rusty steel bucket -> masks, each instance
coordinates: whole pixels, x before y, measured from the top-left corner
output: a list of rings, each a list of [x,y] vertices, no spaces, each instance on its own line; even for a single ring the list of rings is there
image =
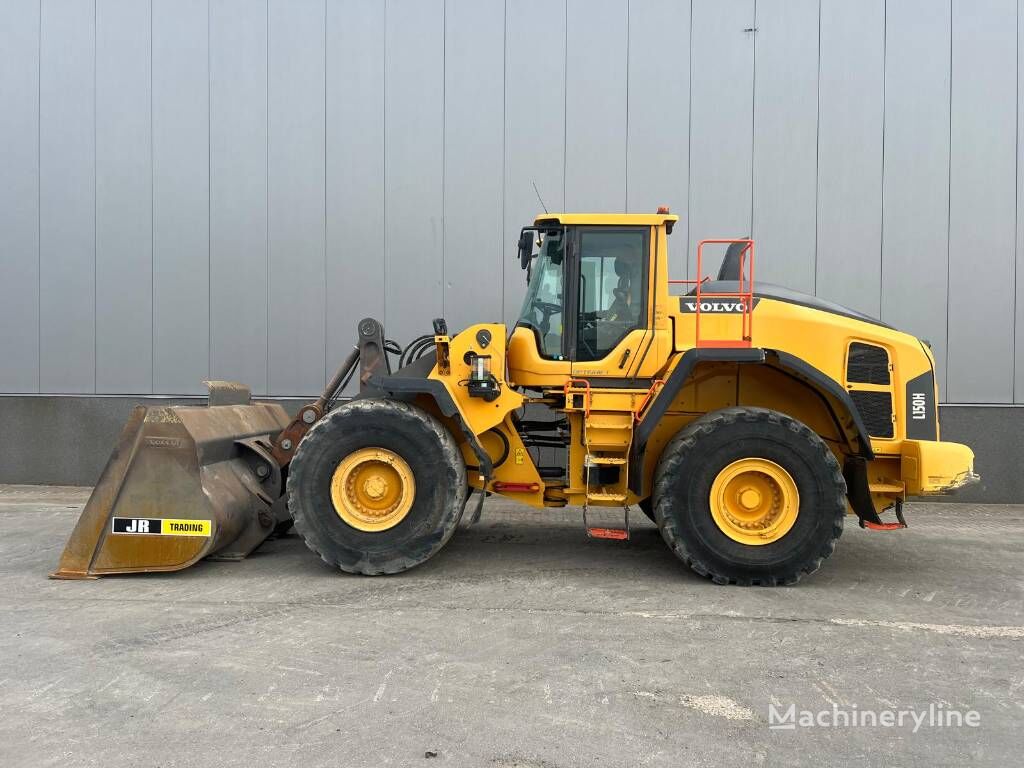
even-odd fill
[[[203,558],[242,559],[260,545],[287,516],[283,499],[284,481],[280,466],[271,454],[273,438],[290,423],[286,411],[278,404],[250,403],[249,389],[230,382],[206,382],[211,393],[208,406],[135,407],[72,533],[52,578],[87,579],[109,574],[173,571],[186,568]]]

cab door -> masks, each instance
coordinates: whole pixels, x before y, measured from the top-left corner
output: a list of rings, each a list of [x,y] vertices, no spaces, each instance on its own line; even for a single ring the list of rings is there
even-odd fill
[[[578,378],[633,379],[653,338],[650,320],[650,227],[621,227],[595,226],[577,228],[574,233],[568,295],[566,299],[567,354],[572,363],[572,376]],[[623,381],[620,386],[646,388],[647,384]]]

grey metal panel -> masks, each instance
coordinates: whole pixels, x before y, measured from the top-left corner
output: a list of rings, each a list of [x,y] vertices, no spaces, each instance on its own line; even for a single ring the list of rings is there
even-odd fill
[[[944,385],[945,372],[949,190],[949,139],[950,25],[948,0],[888,0],[886,24],[881,318],[894,326],[929,340],[938,363],[940,385]]]
[[[819,0],[760,0],[756,7],[753,175],[753,236],[756,240],[756,278],[809,293],[814,291],[817,205],[818,46]]]
[[[152,368],[152,194],[150,5],[132,0],[97,0],[96,23],[96,391],[102,393],[147,393],[153,391]]]
[[[819,98],[818,183],[816,293],[823,297],[877,317],[880,313],[879,287],[881,276],[881,219],[884,35],[884,0],[852,3],[841,0],[822,0],[821,9]]]
[[[15,362],[0,371],[0,391],[201,393],[200,379],[209,375],[243,379],[259,393],[313,391],[352,343],[356,319],[375,314],[402,341],[429,331],[429,318],[444,313],[455,326],[501,313],[515,317],[524,286],[514,255],[517,230],[540,210],[532,180],[550,208],[650,209],[668,203],[685,219],[670,243],[680,277],[690,242],[712,235],[753,233],[760,243],[758,276],[837,299],[930,339],[943,367],[948,332],[950,401],[1024,401],[1024,376],[1012,377],[1024,347],[1024,240],[1023,74],[1024,0],[957,0],[876,0],[860,3],[823,0],[818,41],[815,0],[763,0],[732,3],[693,0],[692,35],[689,4],[658,0],[571,1],[514,0],[486,2],[314,0],[299,6],[276,1],[271,28],[264,3],[245,0],[153,0],[152,5],[119,0],[0,1],[0,135],[4,182],[0,187],[0,348]],[[808,253],[816,230],[817,263],[811,271]]]
[[[327,0],[327,121],[326,154],[327,219],[326,263],[327,367],[330,376],[354,344],[358,320],[371,315],[385,322],[384,309],[384,47],[384,4],[376,0]]]
[[[210,0],[210,286],[211,308],[211,376],[241,381],[250,385],[255,394],[267,393],[267,308],[269,297],[267,274],[267,216],[268,194],[267,171],[267,84],[268,32],[266,7],[241,0]]]
[[[502,238],[504,95],[504,0],[448,0],[445,11],[444,281],[444,315],[452,332],[478,322],[501,322],[503,249]]]
[[[3,181],[0,185],[0,261],[3,277],[0,281],[0,358],[5,362],[0,368],[0,391],[28,393],[38,392],[39,382],[39,77],[40,11],[39,0],[4,0],[0,5],[0,165]]]
[[[270,0],[269,101],[269,232],[269,391],[279,395],[317,394],[324,388],[325,376],[325,0]]]
[[[565,120],[565,206],[572,211],[624,211],[626,206],[627,55],[628,29],[627,6],[625,0],[569,0],[567,8],[566,91]]]
[[[519,312],[525,288],[525,278],[515,258],[518,233],[522,226],[532,223],[535,215],[544,212],[533,187],[535,183],[547,208],[552,211],[564,209],[565,65],[566,26],[564,0],[508,0],[506,13],[505,91],[504,236],[503,277],[503,314],[506,322],[513,322]]]
[[[175,394],[198,394],[206,391],[201,382],[210,376],[209,203],[209,77],[208,0],[154,0],[153,7],[153,358],[154,391]]]
[[[686,271],[686,235],[688,224],[690,32],[690,5],[670,0],[648,0],[629,4],[628,119],[626,199],[628,212],[651,213],[666,204],[683,218],[669,242],[670,276],[684,276]]]
[[[92,0],[46,0],[42,5],[41,15],[39,224],[40,228],[40,391],[56,393],[90,393],[95,391],[95,115],[94,111],[95,11]]]
[[[1014,261],[1016,214],[1016,106],[1017,24],[1015,0],[982,0],[953,3],[950,174],[949,287],[947,399],[954,402],[1010,402],[1013,392]]]
[[[1016,237],[1015,272],[1016,277],[1015,294],[1015,308],[1014,403],[1024,403],[1024,143],[1020,140],[1024,133],[1024,47],[1021,43],[1024,38],[1024,0],[1018,0],[1017,101],[1017,140]]]
[[[689,187],[690,213],[688,274],[695,274],[697,243],[700,239],[748,236],[751,227],[752,163],[753,42],[754,8],[752,0],[724,3],[713,0],[692,0],[690,176]],[[723,251],[709,248],[704,273],[716,271]]]
[[[386,221],[386,308],[388,336],[405,345],[415,337],[432,332],[430,320],[443,314],[443,220],[444,84],[444,18],[442,1],[388,0],[386,14],[385,159]]]

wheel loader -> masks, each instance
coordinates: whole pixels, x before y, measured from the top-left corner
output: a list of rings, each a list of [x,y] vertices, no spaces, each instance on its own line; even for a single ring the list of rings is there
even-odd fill
[[[871,530],[903,529],[905,498],[947,493],[977,480],[969,447],[940,440],[935,362],[928,343],[846,307],[754,279],[754,240],[702,240],[696,251],[696,274],[691,280],[669,278],[668,244],[677,217],[663,207],[655,214],[542,214],[522,230],[516,252],[527,279],[522,311],[513,327],[486,322],[451,333],[440,317],[428,333],[399,348],[372,317],[358,323],[356,344],[320,397],[291,417],[277,404],[252,403],[247,387],[211,381],[208,406],[138,407],[131,416],[52,576],[70,579],[182,569],[204,558],[242,559],[275,532],[293,525],[310,549],[342,572],[394,575],[437,554],[459,527],[478,521],[485,496],[498,495],[537,509],[579,507],[588,537],[628,540],[630,507],[640,507],[681,562],[719,584],[791,585],[831,555],[849,517]],[[724,255],[715,276],[703,272],[711,252]],[[341,396],[354,377],[359,389],[350,399]]]

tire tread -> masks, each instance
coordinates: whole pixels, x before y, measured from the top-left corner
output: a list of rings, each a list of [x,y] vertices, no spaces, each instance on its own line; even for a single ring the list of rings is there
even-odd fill
[[[461,452],[448,430],[432,415],[408,403],[394,400],[369,398],[351,401],[327,414],[310,428],[300,443],[291,462],[288,489],[288,506],[294,521],[295,528],[310,549],[329,565],[347,572],[371,576],[399,573],[427,560],[443,547],[455,532],[464,507],[466,494],[465,467]],[[456,507],[459,511],[448,523],[440,538],[424,551],[413,553],[397,553],[388,560],[378,563],[371,561],[365,554],[356,562],[343,561],[336,553],[332,554],[322,543],[320,535],[307,519],[308,511],[296,496],[296,488],[302,487],[305,473],[310,463],[305,459],[320,449],[338,423],[350,416],[354,412],[361,412],[377,420],[383,421],[398,415],[416,420],[426,429],[433,433],[441,447],[443,464],[456,475],[451,481],[456,489]]]
[[[793,439],[805,441],[814,451],[827,471],[827,479],[833,499],[832,534],[815,555],[792,570],[777,574],[746,578],[722,572],[715,572],[711,565],[698,558],[679,533],[673,517],[665,514],[661,503],[655,502],[654,511],[663,539],[676,556],[695,572],[719,585],[762,586],[792,585],[820,568],[824,560],[831,556],[842,533],[846,514],[846,483],[836,457],[821,438],[807,426],[786,414],[766,408],[743,406],[734,406],[709,413],[686,425],[666,446],[656,469],[652,498],[657,500],[669,498],[669,487],[682,464],[698,453],[700,441],[721,429],[739,421],[751,423],[765,421],[783,427],[792,434]]]

